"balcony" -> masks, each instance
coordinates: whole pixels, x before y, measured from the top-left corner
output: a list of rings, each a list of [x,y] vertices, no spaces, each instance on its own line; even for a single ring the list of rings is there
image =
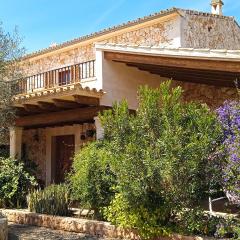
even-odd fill
[[[12,90],[14,91],[13,104],[16,110],[17,119],[16,120],[15,125],[21,127],[43,127],[77,123],[87,121],[93,121],[93,117],[96,116],[101,108],[100,104],[100,100],[104,93],[101,89],[96,89],[95,59],[90,61],[64,67],[46,72],[41,73],[21,79],[9,82]]]
[[[90,61],[84,62],[78,64],[72,65],[57,69],[41,73],[31,76],[19,80],[15,80],[11,82],[15,87],[16,91],[16,95],[26,94],[30,94],[36,92],[53,89],[60,87],[68,86],[81,83],[84,80],[90,79],[95,77],[95,59]]]

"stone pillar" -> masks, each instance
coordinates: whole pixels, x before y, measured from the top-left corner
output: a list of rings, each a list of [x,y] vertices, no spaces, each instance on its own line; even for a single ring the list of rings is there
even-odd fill
[[[19,127],[11,127],[10,130],[10,155],[12,158],[21,159],[22,153],[22,134],[23,128]]]
[[[99,117],[94,117],[96,130],[96,140],[98,140],[103,139],[104,135],[104,130],[101,125],[101,123]]]
[[[50,185],[52,182],[52,153],[53,155],[52,150],[52,145],[54,140],[53,139],[49,131],[49,129],[47,129],[46,132],[46,171],[45,175],[46,173],[46,178],[45,182],[46,186]]]
[[[75,141],[75,154],[80,150],[81,146],[81,140],[80,138],[81,134],[81,130],[82,126],[80,125],[73,125],[74,129]]]

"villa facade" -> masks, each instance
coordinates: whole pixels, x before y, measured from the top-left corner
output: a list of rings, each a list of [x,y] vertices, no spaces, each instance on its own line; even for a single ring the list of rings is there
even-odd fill
[[[138,106],[137,93],[139,86],[146,85],[156,88],[167,79],[173,79],[173,86],[181,86],[184,90],[183,101],[189,101],[193,100],[206,103],[213,109],[219,106],[227,99],[233,99],[237,97],[237,93],[234,81],[240,77],[240,28],[234,18],[221,15],[222,1],[212,1],[213,13],[205,13],[175,8],[158,13],[61,44],[50,47],[28,55],[24,57],[21,64],[26,78],[17,81],[18,93],[14,98],[14,105],[18,111],[15,126],[10,129],[10,152],[13,157],[24,158],[35,162],[39,169],[39,178],[47,184],[63,181],[65,173],[69,171],[74,152],[80,151],[82,146],[90,141],[102,138],[103,132],[98,117],[98,112],[111,107],[113,102],[124,99],[128,101],[130,109],[136,110]]]

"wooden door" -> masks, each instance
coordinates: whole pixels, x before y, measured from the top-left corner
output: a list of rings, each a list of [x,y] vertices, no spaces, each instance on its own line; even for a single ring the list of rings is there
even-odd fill
[[[67,172],[68,173],[69,172],[72,164],[74,154],[75,144],[74,135],[65,135],[63,136],[56,136],[55,143],[55,164],[56,162],[55,169],[55,183],[59,183],[64,182],[64,178]]]

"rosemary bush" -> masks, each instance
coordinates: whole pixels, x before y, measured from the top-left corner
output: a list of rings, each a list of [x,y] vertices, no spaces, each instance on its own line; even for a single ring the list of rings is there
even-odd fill
[[[27,198],[28,203],[28,207],[31,212],[35,212],[37,213],[54,215],[63,216],[68,216],[70,212],[69,209],[69,202],[70,204],[69,196],[69,192],[67,186],[63,184],[59,184],[61,185],[51,185],[47,187],[43,190],[36,190],[30,193]]]

